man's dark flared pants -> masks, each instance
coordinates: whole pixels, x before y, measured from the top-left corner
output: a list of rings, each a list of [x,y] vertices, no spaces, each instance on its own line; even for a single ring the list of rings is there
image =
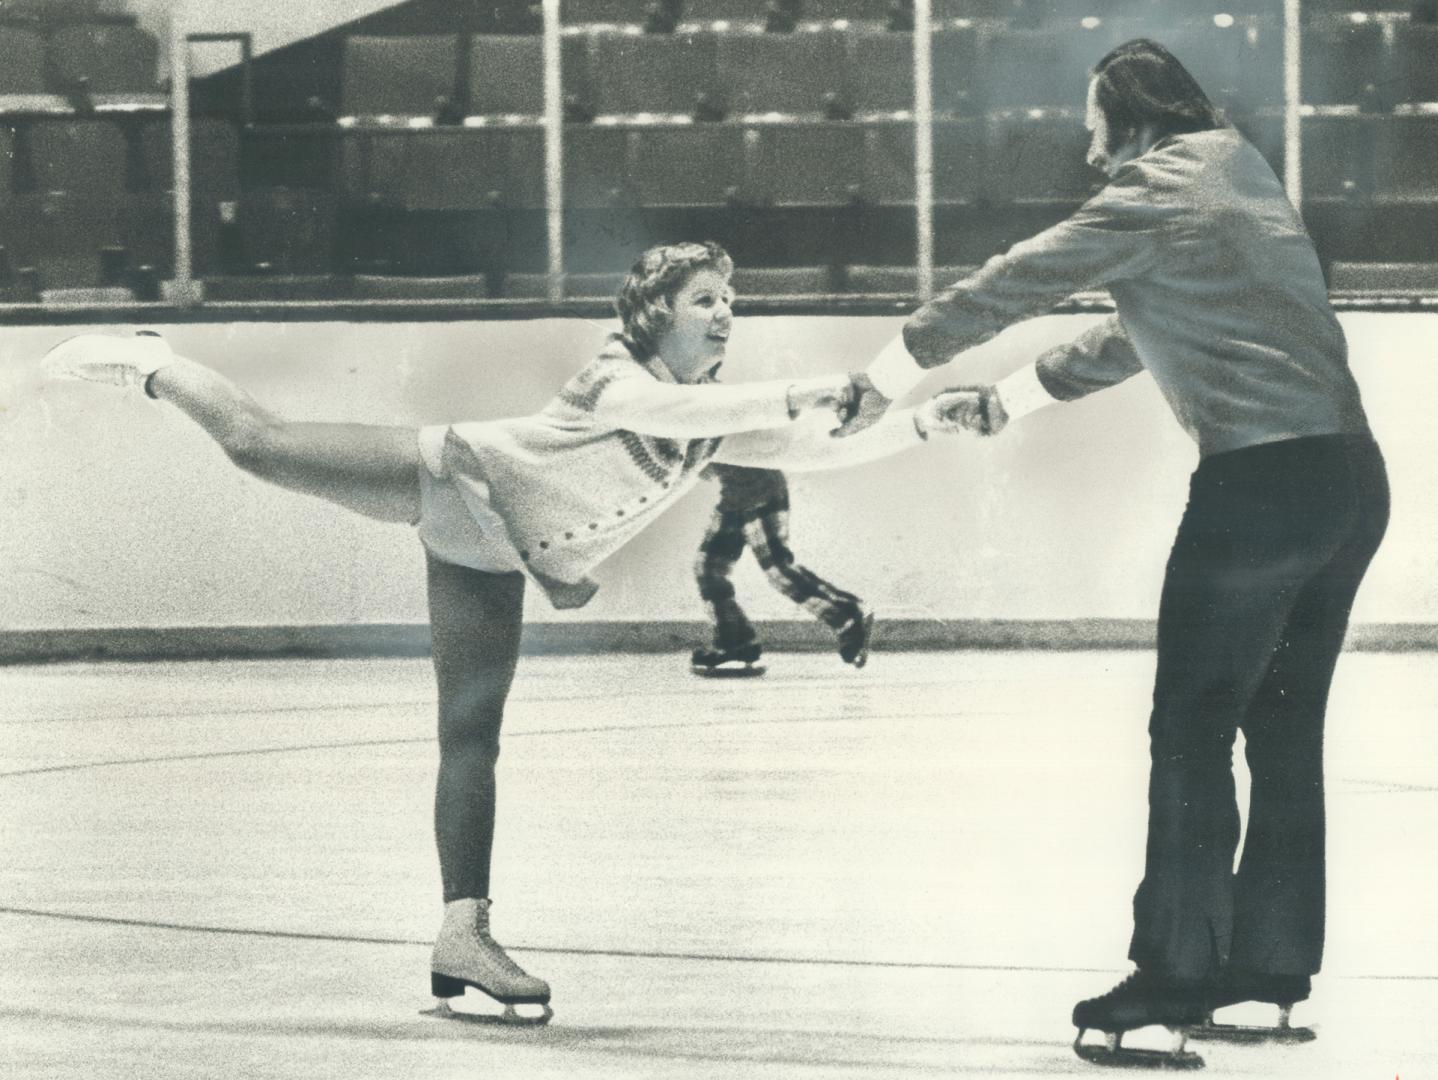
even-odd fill
[[[1382,456],[1371,438],[1360,436],[1321,436],[1295,439],[1208,456],[1192,476],[1189,500],[1166,570],[1158,622],[1158,660],[1150,729],[1151,767],[1145,876],[1134,899],[1135,929],[1129,956],[1141,969],[1181,981],[1213,978],[1223,966],[1259,974],[1312,975],[1321,967],[1325,902],[1324,716],[1329,689],[1356,592],[1387,527],[1390,498]],[[1233,870],[1240,829],[1231,750],[1241,729],[1252,783],[1242,861]]]

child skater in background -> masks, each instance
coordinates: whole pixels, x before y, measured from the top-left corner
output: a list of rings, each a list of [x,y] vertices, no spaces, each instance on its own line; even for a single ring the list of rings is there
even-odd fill
[[[797,562],[788,544],[788,484],[780,470],[748,468],[715,463],[706,468],[704,476],[719,481],[720,496],[701,545],[695,569],[700,595],[708,608],[714,625],[713,648],[695,648],[691,668],[700,675],[761,675],[765,669],[758,663],[762,650],[753,626],[738,602],[730,574],[746,548],[752,550],[770,585],[837,632],[840,658],[860,669],[867,660],[874,615],[865,611],[858,597],[834,586]]]
[[[847,375],[714,386],[732,326],[731,259],[717,244],[686,243],[652,248],[633,266],[615,302],[623,329],[536,414],[519,418],[418,428],[288,421],[268,411],[223,374],[175,355],[160,336],[81,335],[56,345],[42,363],[49,375],[131,388],[177,408],[207,433],[240,469],[285,489],[322,498],[374,519],[415,526],[426,553],[429,609],[438,697],[439,766],[435,802],[435,827],[444,898],[443,921],[432,953],[432,992],[441,1000],[437,1015],[451,1015],[446,1002],[473,987],[506,1006],[503,1020],[541,1023],[549,1019],[550,986],[517,966],[490,934],[490,864],[494,834],[495,770],[503,711],[517,667],[525,585],[534,581],[557,608],[586,604],[598,587],[587,575],[689,489],[710,461],[813,469],[867,461],[919,444],[936,421],[927,406],[890,415],[857,437],[835,440],[830,434],[852,401],[853,380]],[[515,1005],[540,1005],[543,1015],[520,1017]]]

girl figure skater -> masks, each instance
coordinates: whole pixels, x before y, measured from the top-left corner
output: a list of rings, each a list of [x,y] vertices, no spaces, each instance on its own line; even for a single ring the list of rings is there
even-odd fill
[[[435,803],[435,827],[445,907],[432,958],[432,987],[441,1015],[450,1015],[446,1001],[473,987],[506,1006],[503,1021],[544,1023],[551,1017],[549,984],[519,968],[489,934],[490,871],[495,809],[495,767],[504,705],[516,670],[525,584],[533,580],[559,609],[583,605],[597,590],[588,573],[688,491],[710,460],[813,469],[874,459],[921,442],[933,417],[922,409],[895,413],[854,439],[834,440],[829,433],[853,397],[849,375],[720,386],[714,383],[732,327],[731,258],[714,243],[685,243],[649,249],[633,267],[615,300],[622,327],[538,414],[520,418],[419,428],[287,421],[265,409],[227,377],[173,353],[160,336],[81,335],[55,346],[43,361],[47,374],[135,388],[176,407],[203,428],[243,471],[287,489],[322,498],[377,520],[415,525],[426,554],[429,615],[438,699],[439,767]],[[514,1005],[541,1005],[542,1015],[520,1016]]]

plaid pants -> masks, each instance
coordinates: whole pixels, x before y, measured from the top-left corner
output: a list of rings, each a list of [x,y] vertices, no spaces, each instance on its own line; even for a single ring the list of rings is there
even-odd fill
[[[770,585],[836,631],[862,614],[859,597],[837,588],[795,561],[788,544],[788,500],[782,496],[753,509],[738,511],[716,508],[701,545],[695,567],[700,595],[708,607],[715,627],[714,644],[717,649],[730,650],[756,641],[756,632],[736,598],[730,574],[747,547],[752,550]]]

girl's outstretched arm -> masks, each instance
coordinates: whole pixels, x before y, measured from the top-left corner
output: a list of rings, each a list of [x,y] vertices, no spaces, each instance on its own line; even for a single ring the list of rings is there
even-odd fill
[[[852,383],[848,374],[789,380],[771,380],[730,385],[708,384],[677,384],[661,382],[641,371],[632,376],[616,379],[602,388],[594,405],[594,418],[603,425],[649,435],[680,439],[709,438],[756,430],[789,428],[800,415],[816,413],[832,420],[852,395]]]
[[[754,467],[765,467],[798,472],[844,468],[883,458],[922,444],[927,440],[929,427],[923,406],[890,412],[878,422],[848,438],[835,438],[832,433],[836,426],[833,416],[821,414],[783,428],[743,432],[725,437],[713,459],[721,463]]]

